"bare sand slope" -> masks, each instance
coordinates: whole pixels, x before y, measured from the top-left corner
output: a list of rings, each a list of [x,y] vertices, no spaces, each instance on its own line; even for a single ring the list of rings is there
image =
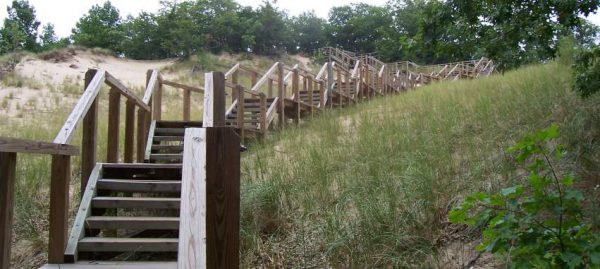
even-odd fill
[[[90,68],[94,68],[103,69],[112,74],[127,85],[139,87],[145,85],[145,78],[146,70],[151,69],[159,69],[172,64],[174,60],[146,61],[142,61],[118,58],[110,55],[101,55],[95,54],[87,50],[66,50],[48,56],[44,59],[40,59],[27,57],[16,66],[16,70],[20,75],[42,81],[58,84],[62,83],[65,79],[75,79],[82,82],[85,72]]]

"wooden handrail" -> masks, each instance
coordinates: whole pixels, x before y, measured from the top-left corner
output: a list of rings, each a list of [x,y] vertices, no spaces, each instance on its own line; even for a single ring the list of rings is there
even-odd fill
[[[258,81],[251,89],[251,91],[255,92],[268,80],[270,76],[274,74],[277,69],[279,64],[281,63],[277,62],[258,80]]]
[[[100,90],[101,86],[105,79],[105,74],[106,72],[102,70],[98,70],[90,83],[80,98],[78,102],[54,140],[54,143],[59,144],[69,144],[75,132],[76,127],[83,118],[90,108],[94,102]]]
[[[171,81],[162,79],[164,80],[161,81],[162,84],[177,88],[194,92],[200,93],[204,93],[204,91],[203,87],[194,87]]]
[[[66,155],[70,156],[79,155],[79,148],[71,145],[51,143],[31,140],[13,138],[5,137],[0,137],[0,152],[23,153],[43,154],[58,155]]]
[[[228,78],[229,77],[236,71],[240,68],[240,63],[238,63],[235,65],[229,70],[225,73],[225,78]]]
[[[141,99],[130,91],[126,86],[113,76],[107,72],[105,74],[106,83],[110,86],[119,90],[121,94],[141,108],[149,112],[150,111],[150,107]]]
[[[158,72],[159,71],[155,70],[150,71],[152,72],[149,80],[144,94],[143,99],[142,99],[145,104],[149,105],[151,99],[155,89],[158,83]]]

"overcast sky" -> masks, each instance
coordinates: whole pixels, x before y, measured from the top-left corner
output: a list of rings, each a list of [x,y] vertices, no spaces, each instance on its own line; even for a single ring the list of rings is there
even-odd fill
[[[71,30],[79,19],[95,4],[101,4],[106,0],[28,0],[35,8],[38,20],[45,24],[49,22],[54,24],[56,33],[60,37],[66,37],[71,34]],[[305,11],[314,10],[318,16],[326,18],[331,7],[363,2],[375,5],[384,5],[388,0],[370,0],[366,1],[356,0],[278,0],[276,4],[279,8],[286,10],[292,15],[297,15]],[[160,0],[111,0],[111,3],[118,8],[123,19],[129,14],[136,15],[141,11],[155,12],[160,8],[159,4]],[[6,8],[10,3],[10,0],[0,0],[0,20],[4,20],[7,15]],[[238,3],[247,6],[259,6],[263,2],[259,0],[237,0]],[[600,15],[594,15],[589,18],[596,24],[600,26]]]

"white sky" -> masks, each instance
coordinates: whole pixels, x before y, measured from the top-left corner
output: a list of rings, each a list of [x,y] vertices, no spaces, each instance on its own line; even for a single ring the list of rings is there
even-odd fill
[[[49,22],[54,24],[56,33],[60,37],[66,37],[71,34],[71,30],[79,19],[95,4],[102,4],[106,0],[28,0],[34,6],[38,20],[45,24]],[[314,10],[318,16],[326,18],[331,7],[363,2],[373,5],[384,5],[388,0],[370,0],[366,1],[362,0],[278,0],[276,4],[280,9],[286,10],[292,15],[297,15],[305,11]],[[129,14],[136,15],[142,11],[154,12],[158,10],[160,0],[111,0],[111,3],[118,8],[123,19]],[[0,22],[7,16],[6,8],[13,0],[0,0]],[[262,4],[262,0],[235,0],[239,3],[245,6],[251,6],[256,7]],[[600,14],[594,14],[588,18],[595,24],[600,25]]]

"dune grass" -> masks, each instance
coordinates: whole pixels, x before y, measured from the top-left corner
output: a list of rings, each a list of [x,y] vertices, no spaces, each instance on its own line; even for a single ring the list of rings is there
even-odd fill
[[[573,93],[570,87],[570,68],[554,63],[528,67],[486,79],[435,84],[391,98],[382,98],[347,109],[330,111],[297,127],[287,129],[254,146],[243,156],[242,217],[242,240],[243,268],[262,264],[281,265],[287,268],[313,267],[453,267],[441,258],[447,233],[447,212],[465,195],[475,191],[493,191],[508,183],[519,173],[505,149],[525,134],[555,122],[561,126],[563,143],[568,145],[571,157],[563,166],[573,168],[590,184],[599,184],[597,163],[600,158],[600,150],[596,141],[600,135],[598,97],[582,100]],[[598,213],[596,209],[588,212],[590,218]]]
[[[533,66],[485,79],[436,84],[390,98],[380,98],[345,109],[328,111],[295,127],[272,133],[267,139],[252,144],[250,150],[243,154],[242,181],[242,269],[259,265],[293,267],[382,267],[388,265],[396,267],[442,267],[445,261],[440,258],[447,236],[447,212],[464,195],[477,190],[494,190],[507,183],[516,172],[504,149],[526,133],[557,121],[563,131],[563,141],[571,152],[565,167],[572,167],[591,184],[598,184],[598,162],[600,158],[597,140],[600,135],[598,96],[583,101],[570,90],[570,69],[555,63]],[[48,195],[50,162],[48,157],[21,155],[18,161],[15,221],[16,248],[13,253],[13,266],[24,268],[35,268],[44,262],[47,235]],[[0,135],[51,141],[71,110],[72,104],[60,104],[51,113],[15,120],[0,116]],[[181,119],[181,90],[168,89],[163,98],[166,119]],[[106,118],[101,116],[99,124],[98,159],[102,162],[106,153]],[[73,159],[72,215],[76,209],[79,185],[79,158]],[[199,120],[202,102],[198,95],[193,95],[192,119]],[[100,115],[106,115],[106,96],[100,103]],[[598,224],[597,214],[590,213],[590,220]],[[73,144],[78,145],[81,135],[77,134]],[[189,79],[201,85],[201,78]],[[591,212],[598,212],[590,202]]]

